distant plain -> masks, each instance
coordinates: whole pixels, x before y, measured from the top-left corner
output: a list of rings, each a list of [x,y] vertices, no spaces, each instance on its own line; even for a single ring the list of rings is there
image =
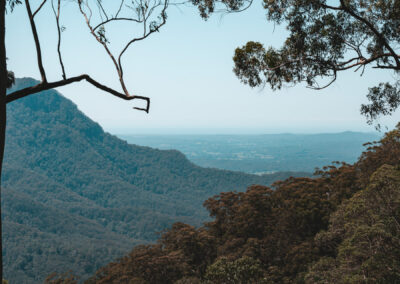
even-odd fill
[[[366,148],[363,144],[369,142],[379,140],[381,134],[370,132],[344,132],[340,133],[308,134],[276,134],[254,135],[146,135],[123,134],[117,135],[129,143],[165,150],[176,149],[185,154],[188,159],[199,166],[246,172],[254,174],[273,173],[281,171],[299,171],[314,172],[316,167],[322,167],[330,164],[334,161],[353,163]]]

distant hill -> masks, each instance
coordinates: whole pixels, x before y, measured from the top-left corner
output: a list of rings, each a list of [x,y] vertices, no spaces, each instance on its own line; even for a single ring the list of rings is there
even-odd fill
[[[100,266],[126,253],[133,245],[156,239],[156,234],[178,220],[198,226],[209,217],[202,205],[205,199],[221,192],[234,190],[242,191],[252,184],[268,184],[292,175],[307,175],[307,173],[280,173],[259,176],[223,170],[201,168],[188,161],[183,154],[175,150],[164,151],[129,144],[103,131],[99,125],[88,118],[70,101],[55,91],[51,90],[11,103],[8,107],[6,154],[3,178],[3,209],[5,277],[12,283],[38,283],[52,272],[64,272],[69,269],[84,278],[92,274]],[[13,89],[23,88],[37,83],[32,78],[18,79]]]
[[[176,149],[183,152],[189,160],[200,166],[253,173],[259,173],[285,171],[305,171],[314,172],[316,167],[323,167],[334,161],[343,161],[349,163],[354,163],[365,149],[364,143],[378,140],[382,137],[377,133],[343,132],[341,133],[311,134],[276,134],[254,135],[133,135],[123,134],[117,135],[131,143],[161,149]]]

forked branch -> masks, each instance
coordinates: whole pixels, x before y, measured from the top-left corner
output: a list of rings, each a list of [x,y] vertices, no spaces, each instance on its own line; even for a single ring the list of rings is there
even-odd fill
[[[106,17],[99,25],[93,27],[90,22],[93,14],[90,8],[87,0],[84,2],[90,14],[86,14],[82,6],[84,0],[77,0],[81,12],[84,17],[92,35],[101,43],[112,60],[117,71],[123,91],[122,93],[106,86],[93,79],[89,75],[85,74],[70,78],[67,77],[61,51],[61,39],[63,28],[60,24],[61,4],[61,0],[50,0],[56,21],[58,34],[57,52],[62,72],[62,80],[51,83],[47,82],[46,73],[43,64],[41,49],[37,29],[35,23],[34,18],[47,2],[47,0],[43,0],[34,13],[32,11],[29,0],[25,0],[26,7],[31,27],[36,49],[38,66],[41,76],[41,83],[12,93],[7,95],[6,102],[8,103],[13,101],[30,95],[42,91],[67,85],[78,81],[85,80],[94,86],[119,98],[126,100],[140,99],[146,101],[146,107],[142,108],[138,107],[133,108],[149,113],[150,101],[148,97],[132,95],[129,93],[124,83],[122,65],[120,61],[120,57],[133,42],[145,39],[145,38],[165,24],[166,16],[165,10],[169,2],[165,2],[164,8],[161,13],[163,21],[157,25],[151,24],[147,33],[146,30],[146,22],[153,11],[159,4],[149,8],[147,5],[145,9],[140,9],[141,12],[146,11],[148,13],[140,14],[138,19],[118,16],[122,10],[125,0],[121,0],[117,12],[114,16],[109,16],[103,7],[101,1],[96,0],[101,14],[101,18]],[[126,21],[144,24],[144,33],[142,37],[132,39],[125,47],[119,56],[119,63],[115,58],[109,49],[107,39],[105,35],[104,25],[114,21]],[[58,3],[55,5],[54,1]]]
[[[102,4],[102,2],[98,0],[95,1],[99,9],[101,22],[93,25],[91,21],[92,9],[88,0],[78,0],[79,9],[85,20],[90,32],[99,44],[101,44],[113,63],[118,75],[121,87],[126,96],[130,96],[124,80],[124,72],[121,58],[132,44],[145,39],[155,32],[158,32],[161,27],[165,25],[167,17],[166,12],[168,5],[168,0],[144,0],[132,1],[132,6],[125,5],[126,7],[131,9],[132,16],[120,16],[122,10],[124,5],[124,0],[121,0],[116,13],[115,16],[108,15]],[[123,48],[117,58],[111,51],[108,38],[107,38],[105,26],[110,23],[115,22],[123,22],[123,21],[142,25],[143,32],[141,36],[137,37],[131,38]],[[150,20],[154,12],[157,8],[161,9],[158,17],[158,21]],[[89,15],[85,10],[89,11]]]

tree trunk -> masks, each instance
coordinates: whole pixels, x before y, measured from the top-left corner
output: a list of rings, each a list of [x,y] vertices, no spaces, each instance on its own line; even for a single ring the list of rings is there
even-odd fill
[[[5,42],[5,18],[6,0],[0,0],[0,279],[2,282],[3,276],[3,257],[2,236],[1,203],[1,197],[2,193],[1,186],[1,179],[3,163],[5,142],[6,122],[6,100],[7,78],[6,53]]]

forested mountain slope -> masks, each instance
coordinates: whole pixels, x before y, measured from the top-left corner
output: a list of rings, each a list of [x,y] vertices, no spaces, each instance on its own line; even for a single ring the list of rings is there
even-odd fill
[[[244,192],[226,192],[208,199],[205,204],[213,220],[198,228],[177,222],[152,245],[138,246],[123,258],[104,267],[85,283],[90,284],[118,284],[122,283],[153,284],[190,284],[305,283],[400,283],[400,123],[396,129],[388,133],[379,142],[371,144],[355,164],[338,164],[325,167],[315,178],[292,178],[276,183],[271,187],[251,186]]]
[[[85,116],[73,103],[51,90],[11,103],[8,107],[6,154],[3,178],[4,196],[3,201],[5,276],[13,283],[36,283],[54,271],[65,271],[66,267],[82,277],[88,276],[100,266],[123,254],[135,244],[155,239],[157,232],[178,221],[199,225],[208,218],[207,212],[201,205],[206,198],[224,191],[242,190],[253,184],[269,184],[276,180],[288,177],[292,173],[283,173],[259,176],[229,171],[201,168],[191,163],[178,151],[163,151],[129,144],[103,131],[100,126]],[[31,86],[34,82],[32,78],[17,79],[14,89]]]

